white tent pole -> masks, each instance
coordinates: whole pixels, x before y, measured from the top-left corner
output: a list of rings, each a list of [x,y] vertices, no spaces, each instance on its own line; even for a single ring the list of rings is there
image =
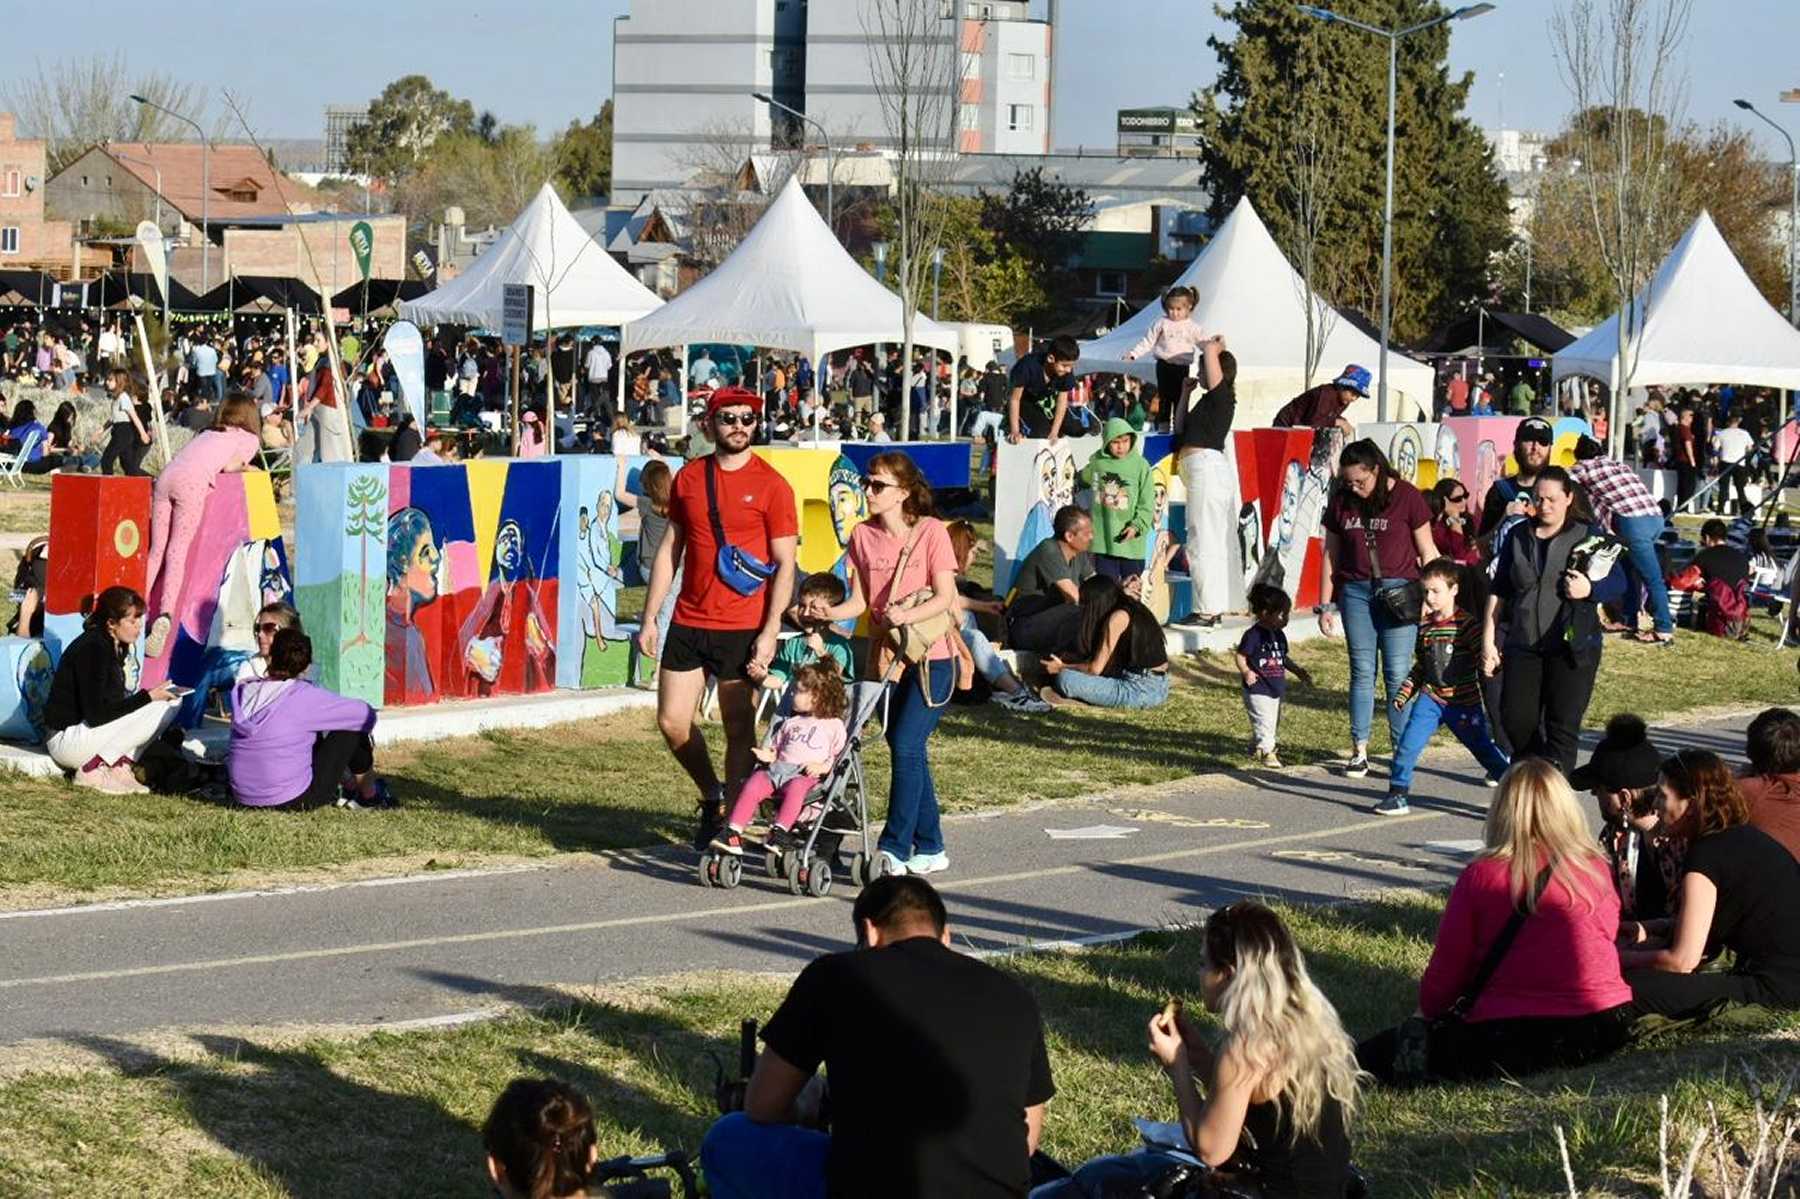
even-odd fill
[[[685,436],[688,430],[689,348],[685,342],[680,348],[680,354],[678,378],[680,395],[678,423],[679,434]]]

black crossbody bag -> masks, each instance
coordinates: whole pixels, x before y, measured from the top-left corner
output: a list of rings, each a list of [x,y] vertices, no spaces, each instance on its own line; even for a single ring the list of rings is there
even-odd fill
[[[1423,600],[1423,585],[1417,578],[1389,588],[1380,588],[1380,581],[1384,576],[1377,551],[1375,535],[1369,527],[1369,515],[1365,513],[1363,519],[1363,532],[1371,566],[1371,583],[1376,600],[1394,621],[1406,624],[1415,624],[1420,620]]]
[[[1396,1080],[1405,1083],[1422,1083],[1430,1080],[1428,1049],[1431,1041],[1447,1026],[1462,1024],[1512,946],[1531,912],[1530,908],[1516,905],[1511,917],[1489,950],[1477,972],[1463,992],[1442,1016],[1431,1018],[1416,1014],[1407,1018],[1397,1027],[1393,1071]],[[1550,880],[1552,867],[1546,864],[1533,883],[1533,902],[1540,900]]]

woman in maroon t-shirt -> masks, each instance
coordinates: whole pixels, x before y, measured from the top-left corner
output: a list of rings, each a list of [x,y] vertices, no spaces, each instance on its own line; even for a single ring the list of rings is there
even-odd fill
[[[1340,457],[1339,482],[1323,517],[1327,569],[1317,610],[1323,632],[1333,637],[1341,624],[1351,664],[1350,715],[1353,749],[1344,773],[1356,779],[1368,775],[1368,745],[1374,705],[1374,681],[1379,659],[1387,696],[1396,695],[1412,668],[1418,628],[1417,619],[1396,620],[1376,598],[1376,592],[1419,580],[1421,564],[1438,556],[1431,532],[1432,512],[1418,489],[1398,476],[1374,441],[1366,439],[1347,444]],[[1408,714],[1387,704],[1392,745],[1397,745]]]

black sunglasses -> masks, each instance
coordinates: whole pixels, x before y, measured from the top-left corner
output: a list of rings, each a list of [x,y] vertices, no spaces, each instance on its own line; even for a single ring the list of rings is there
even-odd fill
[[[753,428],[759,419],[754,412],[735,413],[728,411],[721,411],[714,414],[712,418],[715,424],[727,427],[736,427]]]
[[[260,623],[255,626],[255,631],[260,634],[267,634],[272,636],[280,631],[282,626],[272,622]]]
[[[862,476],[859,481],[864,491],[870,494],[877,494],[881,491],[899,486],[899,484],[871,478],[867,476]]]

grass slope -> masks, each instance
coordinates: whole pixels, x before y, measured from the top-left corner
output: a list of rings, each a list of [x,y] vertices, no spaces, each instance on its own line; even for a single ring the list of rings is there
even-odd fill
[[[712,1115],[713,1054],[733,1062],[738,1019],[767,1016],[786,989],[782,980],[714,976],[580,998],[522,987],[506,997],[543,1010],[449,1030],[303,1039],[197,1036],[148,1048],[103,1038],[82,1038],[53,1066],[7,1073],[0,1085],[0,1193],[57,1196],[116,1190],[194,1197],[486,1196],[479,1160],[478,1124],[505,1081],[519,1074],[555,1075],[581,1088],[596,1103],[603,1155],[696,1147]],[[1356,1156],[1382,1195],[1548,1195],[1562,1192],[1553,1125],[1563,1125],[1582,1185],[1611,1193],[1640,1193],[1655,1177],[1659,1094],[1668,1093],[1685,1142],[1711,1102],[1728,1133],[1746,1136],[1757,1091],[1743,1067],[1768,1080],[1793,1067],[1800,1017],[1781,1024],[1636,1049],[1590,1068],[1511,1082],[1371,1095],[1356,1131]],[[1173,993],[1195,995],[1198,939],[1189,932],[1146,935],[1118,946],[1001,960],[1035,992],[1046,1022],[1058,1095],[1049,1108],[1044,1148],[1068,1164],[1131,1146],[1131,1117],[1175,1118],[1169,1087],[1143,1051],[1143,1022]],[[1285,910],[1318,980],[1356,1034],[1373,1032],[1411,1008],[1442,900],[1410,895],[1349,908]]]

